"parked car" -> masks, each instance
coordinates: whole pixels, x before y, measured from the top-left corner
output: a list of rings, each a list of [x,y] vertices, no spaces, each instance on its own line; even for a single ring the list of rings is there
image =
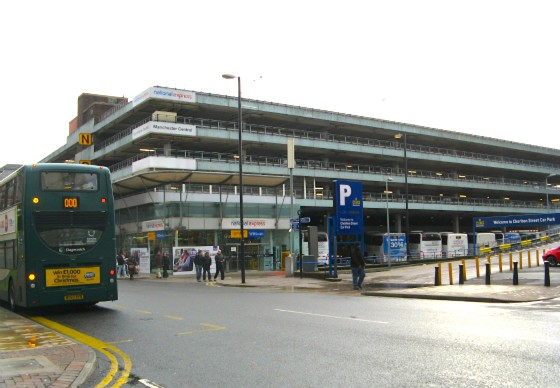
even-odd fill
[[[557,266],[560,262],[560,246],[549,250],[544,253],[542,257],[543,261],[547,261],[552,265]]]

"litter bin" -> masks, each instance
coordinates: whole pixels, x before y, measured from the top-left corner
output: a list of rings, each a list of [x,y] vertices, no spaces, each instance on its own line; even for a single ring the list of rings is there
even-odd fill
[[[287,255],[285,258],[285,269],[286,277],[288,277],[293,276],[294,272],[294,263],[293,259],[291,255]]]
[[[313,256],[308,255],[304,255],[303,258],[303,268],[302,268],[304,272],[316,272],[317,270],[317,259]]]

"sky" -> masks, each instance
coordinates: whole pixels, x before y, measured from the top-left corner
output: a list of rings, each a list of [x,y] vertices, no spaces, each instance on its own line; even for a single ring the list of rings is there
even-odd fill
[[[560,5],[556,0],[474,0],[464,1],[442,0],[251,1],[211,0],[199,1],[175,0],[99,0],[95,1],[63,0],[20,0],[0,2],[1,81],[0,104],[2,122],[0,164],[37,162],[65,144],[70,120],[77,116],[77,98],[82,92],[132,98],[151,86],[161,86],[233,96],[237,96],[237,83],[220,77],[224,72],[241,76],[243,97],[401,122],[559,149],[560,120],[560,24],[558,20]]]

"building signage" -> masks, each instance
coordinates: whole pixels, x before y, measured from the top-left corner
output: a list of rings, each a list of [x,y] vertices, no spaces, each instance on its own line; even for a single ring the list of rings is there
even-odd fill
[[[336,215],[335,224],[336,234],[361,234],[363,231],[363,209],[362,186],[362,182],[334,180],[334,204]]]
[[[482,229],[522,227],[534,226],[553,225],[560,224],[560,213],[546,213],[542,214],[522,215],[490,217],[482,217],[474,218],[473,222],[474,222],[475,229]]]
[[[161,231],[165,229],[165,223],[161,220],[154,220],[150,221],[146,221],[142,222],[142,232],[144,232]]]
[[[136,106],[140,104],[150,98],[164,99],[165,100],[180,102],[185,102],[196,103],[196,93],[189,91],[168,88],[158,87],[151,87],[141,93],[133,99],[133,106]]]
[[[197,133],[195,125],[178,123],[174,123],[154,121],[150,121],[132,131],[132,139],[137,140],[143,137],[145,137],[151,134],[166,134],[176,136],[196,136]]]
[[[276,219],[262,219],[244,218],[244,229],[276,229]],[[228,230],[235,229],[240,229],[240,222],[239,218],[222,218],[222,229]]]

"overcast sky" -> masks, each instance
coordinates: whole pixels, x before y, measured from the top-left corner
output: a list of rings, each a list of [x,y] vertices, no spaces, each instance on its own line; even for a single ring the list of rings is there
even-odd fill
[[[212,1],[126,0],[68,1],[20,0],[0,2],[2,138],[0,164],[37,162],[65,144],[69,123],[77,114],[77,97],[83,93],[133,97],[149,87],[155,85],[236,96],[237,83],[220,78],[223,73],[241,75],[243,97],[391,120],[559,149],[560,111],[559,1],[472,0],[300,1]]]

